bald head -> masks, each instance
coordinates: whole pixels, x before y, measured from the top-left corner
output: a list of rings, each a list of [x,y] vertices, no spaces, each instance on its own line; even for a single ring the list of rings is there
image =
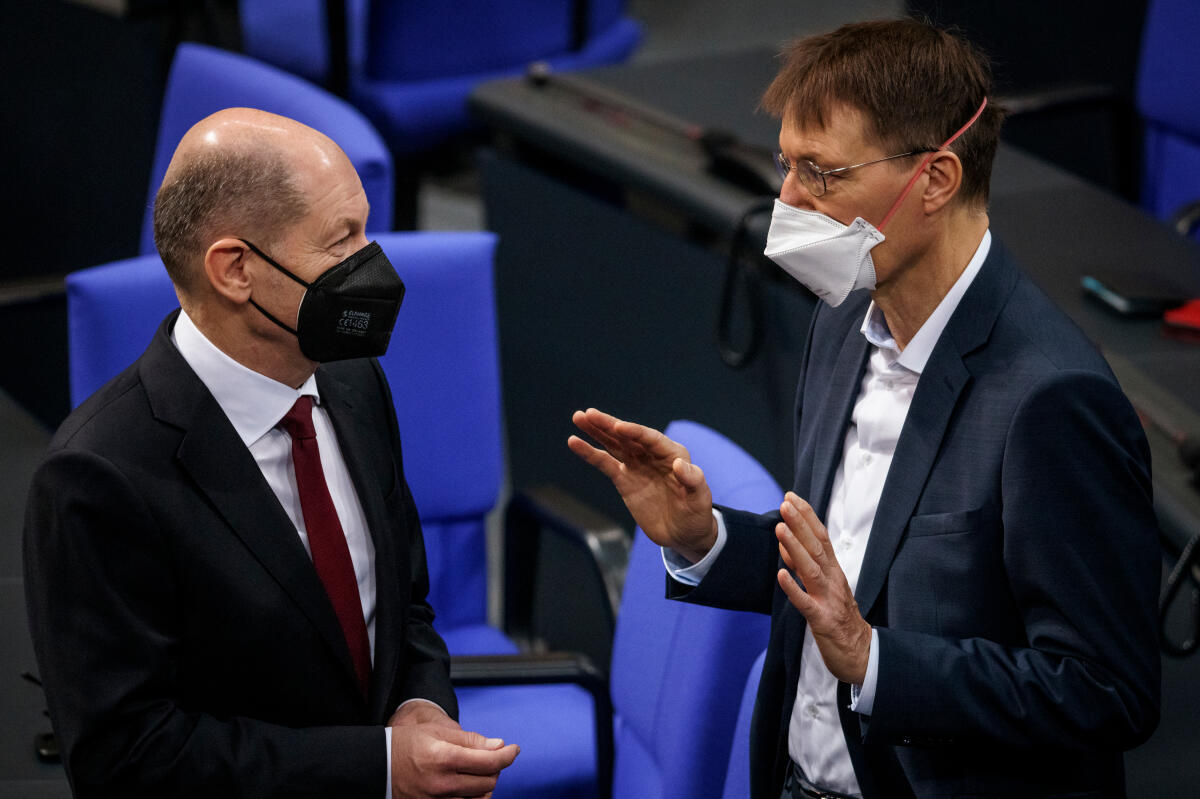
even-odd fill
[[[155,244],[173,281],[182,294],[192,294],[199,284],[205,250],[213,241],[225,236],[242,237],[268,248],[286,229],[307,214],[311,192],[331,170],[354,173],[345,155],[335,143],[320,132],[288,118],[249,108],[234,108],[222,110],[198,122],[184,136],[175,151],[157,195],[154,214]]]

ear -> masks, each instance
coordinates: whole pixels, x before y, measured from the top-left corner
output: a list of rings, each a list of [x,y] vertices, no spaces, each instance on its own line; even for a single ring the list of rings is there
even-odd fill
[[[926,214],[935,214],[950,203],[958,193],[962,180],[962,163],[956,154],[947,150],[941,150],[936,152],[926,166],[928,181],[922,194],[924,210]]]
[[[251,282],[246,266],[250,250],[240,239],[225,237],[211,244],[205,253],[203,266],[207,279],[216,292],[230,301],[240,304],[246,302],[250,296]]]

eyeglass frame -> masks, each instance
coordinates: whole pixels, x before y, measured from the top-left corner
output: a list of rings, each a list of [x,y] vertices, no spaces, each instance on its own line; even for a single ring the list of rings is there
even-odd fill
[[[808,164],[813,169],[807,174],[820,178],[820,192],[815,191],[813,186],[809,186],[801,175],[800,168],[800,163],[792,164],[782,152],[776,152],[773,161],[777,171],[782,180],[786,181],[787,176],[791,171],[796,171],[797,177],[813,197],[823,197],[828,191],[826,175],[838,174],[861,167],[909,156],[935,152],[935,149],[918,149],[912,151],[843,167],[823,170],[814,162],[810,159],[803,159],[802,163]]]

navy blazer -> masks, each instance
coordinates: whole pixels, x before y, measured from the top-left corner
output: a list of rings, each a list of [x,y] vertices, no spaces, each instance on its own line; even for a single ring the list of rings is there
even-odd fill
[[[938,340],[917,386],[881,496],[856,589],[859,610],[878,631],[880,669],[871,717],[849,711],[849,685],[838,686],[842,726],[865,799],[960,797],[1125,796],[1122,752],[1144,741],[1157,725],[1160,677],[1155,618],[1161,564],[1152,505],[1149,450],[1138,419],[1102,358],[1070,320],[1021,272],[996,237],[990,253]],[[752,728],[752,795],[758,799],[778,798],[789,759],[785,740],[796,692],[805,622],[777,586],[774,573],[782,566],[773,530],[780,517],[725,510],[729,541],[702,583],[693,590],[668,580],[668,595],[694,602],[773,614],[771,635]],[[870,298],[860,291],[838,308],[818,307],[810,333],[797,392],[795,489],[823,519],[870,349],[860,330]]]
[[[294,527],[223,411],[168,338],[175,314],[163,322],[142,358],[76,409],[61,426],[31,488],[25,527],[25,578],[31,629],[50,712],[75,796],[383,797],[388,779],[383,723],[405,698],[426,697],[456,715],[445,646],[433,627],[420,523],[403,475],[398,429],[386,380],[374,361],[348,361],[319,367],[316,378],[374,541],[376,580],[375,652],[369,696],[362,696],[339,622]]]

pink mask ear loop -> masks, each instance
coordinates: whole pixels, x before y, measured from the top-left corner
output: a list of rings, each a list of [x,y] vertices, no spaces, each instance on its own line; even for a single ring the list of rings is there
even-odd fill
[[[888,222],[896,212],[923,172],[925,167],[932,159],[937,152],[944,150],[974,124],[987,106],[988,101],[985,96],[980,106],[970,120],[941,145],[937,150],[927,155],[909,181],[880,224],[877,229],[881,232]]]

